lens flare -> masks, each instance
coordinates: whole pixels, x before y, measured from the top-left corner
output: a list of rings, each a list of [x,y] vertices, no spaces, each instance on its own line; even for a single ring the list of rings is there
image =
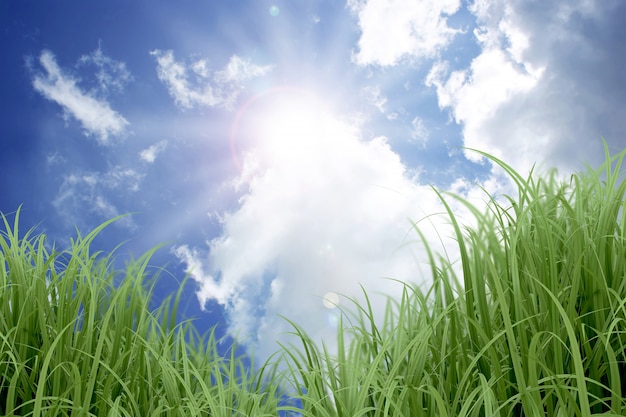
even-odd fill
[[[326,293],[323,298],[323,303],[325,308],[329,309],[329,310],[337,308],[339,304],[339,297],[336,293],[331,291]]]
[[[269,9],[269,14],[273,17],[279,16],[280,10],[276,5],[272,5]]]
[[[333,329],[337,329],[337,328],[339,324],[341,312],[337,309],[334,309],[332,310],[327,311],[326,316],[326,320],[328,325]]]

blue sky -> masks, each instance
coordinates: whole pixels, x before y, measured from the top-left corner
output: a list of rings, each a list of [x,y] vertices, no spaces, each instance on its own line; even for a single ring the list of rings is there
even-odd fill
[[[1,212],[11,214],[22,204],[22,228],[37,227],[62,247],[78,228],[83,232],[118,214],[133,213],[106,230],[98,241],[99,249],[110,250],[125,241],[119,253],[139,255],[157,244],[163,244],[153,263],[168,268],[157,289],[157,299],[175,290],[187,271],[193,277],[182,304],[203,330],[221,322],[221,331],[237,339],[263,358],[275,351],[290,329],[280,314],[300,323],[314,338],[332,345],[338,311],[333,304],[349,305],[344,296],[362,300],[360,284],[369,291],[376,311],[382,314],[386,294],[396,297],[402,287],[386,278],[427,284],[424,250],[410,224],[418,221],[429,243],[456,259],[441,206],[430,185],[460,193],[478,204],[485,200],[480,187],[498,195],[511,190],[499,171],[463,146],[490,152],[525,174],[536,163],[540,169],[558,167],[563,175],[603,161],[602,136],[613,153],[626,147],[626,3],[620,0],[518,1],[507,0],[181,1],[52,2],[11,0],[0,3],[0,38],[3,54],[0,115]]]

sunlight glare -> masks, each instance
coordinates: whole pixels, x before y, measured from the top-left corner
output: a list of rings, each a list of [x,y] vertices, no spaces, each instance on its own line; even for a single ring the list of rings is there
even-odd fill
[[[292,166],[296,164],[302,166],[332,158],[331,150],[343,142],[339,139],[347,133],[343,124],[329,112],[330,103],[326,103],[307,91],[293,88],[282,88],[268,91],[251,99],[242,109],[236,120],[231,133],[231,146],[233,150],[233,158],[241,171],[242,168],[238,153],[252,150],[264,166]]]
[[[310,148],[323,144],[323,139],[318,136],[322,133],[324,116],[320,104],[307,100],[287,100],[270,106],[264,120],[262,121],[260,134],[263,135],[264,147],[271,152],[272,159],[276,158],[283,159],[304,158],[307,153],[316,150]]]

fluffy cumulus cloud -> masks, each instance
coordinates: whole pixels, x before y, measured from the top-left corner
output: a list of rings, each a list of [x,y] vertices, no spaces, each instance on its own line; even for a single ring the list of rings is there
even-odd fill
[[[375,64],[383,66],[394,65],[404,57],[415,58],[429,58],[435,56],[448,45],[458,31],[448,25],[447,17],[457,12],[461,5],[460,0],[427,0],[423,1],[407,0],[349,0],[348,5],[357,16],[361,33],[358,43],[358,48],[353,57],[356,63],[362,65]]]
[[[265,358],[278,349],[277,341],[287,342],[290,325],[279,316],[285,316],[303,326],[314,340],[323,340],[334,350],[338,309],[332,309],[335,303],[350,308],[350,304],[343,296],[353,297],[363,303],[360,284],[367,290],[378,317],[382,317],[385,303],[382,294],[398,297],[401,286],[388,278],[419,284],[428,282],[422,246],[410,223],[443,209],[432,189],[409,177],[398,155],[393,152],[383,137],[363,141],[359,132],[316,107],[299,109],[293,103],[279,111],[275,111],[252,129],[259,133],[256,146],[245,156],[241,176],[232,184],[244,191],[238,208],[222,217],[223,234],[209,243],[208,248],[181,246],[174,250],[199,285],[198,296],[202,304],[212,301],[222,305],[229,319],[230,333],[253,348],[254,352]],[[444,216],[435,216],[418,223],[436,250],[440,250],[438,235],[449,236]]]
[[[46,73],[34,75],[32,82],[34,88],[47,99],[56,102],[63,108],[66,118],[74,118],[80,122],[86,134],[95,136],[101,144],[108,144],[111,137],[123,135],[129,124],[127,120],[117,112],[113,110],[108,102],[94,92],[87,92],[80,88],[76,79],[62,70],[59,66],[52,52],[43,50],[38,60]],[[98,77],[102,87],[116,86],[119,90],[128,79],[129,75],[124,66],[106,57],[98,50],[96,54],[90,55],[82,61],[87,62],[93,62],[101,68]],[[109,67],[113,65],[118,67],[118,73],[110,73],[105,65]]]
[[[149,53],[157,58],[157,73],[160,80],[167,86],[169,93],[179,107],[183,109],[190,109],[198,106],[219,107],[229,108],[233,106],[237,98],[243,89],[245,81],[265,75],[272,68],[268,66],[259,66],[254,64],[249,60],[233,54],[225,67],[217,71],[212,71],[206,59],[199,59],[189,63],[175,60],[173,51],[154,50]]]
[[[605,137],[614,152],[623,149],[626,130],[626,122],[622,114],[626,84],[626,45],[622,40],[626,37],[626,30],[621,17],[626,14],[626,3],[618,1],[595,2],[584,0],[565,2],[518,2],[507,0],[490,1],[476,0],[470,7],[478,22],[474,35],[482,50],[468,68],[451,71],[449,62],[440,61],[433,65],[425,83],[436,88],[440,107],[450,110],[455,120],[463,126],[464,144],[469,147],[486,150],[524,171],[537,162],[541,165],[557,166],[567,171],[581,168],[583,161],[595,165],[602,160],[601,137]],[[476,155],[467,152],[469,159],[477,159]]]

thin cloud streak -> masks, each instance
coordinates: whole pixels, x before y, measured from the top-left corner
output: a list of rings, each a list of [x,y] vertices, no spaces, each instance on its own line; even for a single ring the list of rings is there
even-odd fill
[[[34,89],[47,99],[55,102],[63,108],[66,117],[72,117],[80,122],[87,135],[94,135],[100,144],[105,145],[109,144],[111,136],[120,136],[125,133],[129,123],[125,118],[111,108],[106,100],[97,98],[81,90],[77,85],[77,81],[71,76],[63,72],[57,63],[55,57],[52,52],[45,50],[41,54],[39,60],[46,72],[46,75],[38,74],[34,76],[32,82]]]

